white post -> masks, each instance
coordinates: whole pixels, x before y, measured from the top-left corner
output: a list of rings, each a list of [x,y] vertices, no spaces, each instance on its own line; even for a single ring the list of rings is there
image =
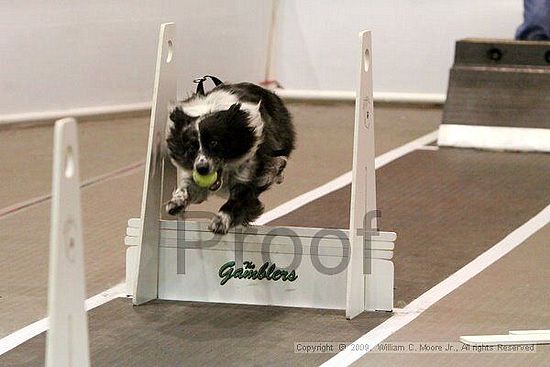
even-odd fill
[[[367,227],[377,228],[377,218],[373,216],[376,209],[375,171],[374,160],[374,126],[371,54],[371,31],[364,31],[359,34],[360,42],[359,71],[355,107],[355,118],[352,179],[350,217],[350,261],[348,266],[347,281],[346,317],[350,319],[365,311],[365,293],[366,279],[363,268],[365,256],[364,244]],[[371,261],[372,256],[367,254],[367,261]],[[367,219],[367,214],[374,217]]]
[[[174,23],[163,23],[160,30],[155,77],[147,153],[141,212],[142,225],[140,230],[138,256],[137,262],[133,303],[138,305],[157,298],[158,292],[158,273],[160,230],[159,226],[162,194],[162,181],[165,147],[165,136],[167,124],[169,117],[169,107],[175,105],[177,97],[175,50],[176,27]]]
[[[86,367],[90,365],[88,339],[87,318],[85,308],[85,284],[83,254],[83,243],[80,200],[79,159],[76,121],[71,118],[56,121],[54,135],[54,146],[50,246],[48,301],[49,329],[47,334],[46,367],[60,367],[79,366]]]

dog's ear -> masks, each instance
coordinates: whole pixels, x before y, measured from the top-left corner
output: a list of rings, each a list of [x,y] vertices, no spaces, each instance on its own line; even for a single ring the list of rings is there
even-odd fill
[[[191,117],[184,113],[182,109],[178,106],[173,109],[169,116],[170,120],[174,122],[174,127],[176,130],[180,130],[184,127],[188,125],[193,119]]]
[[[236,103],[232,105],[231,106],[227,111],[226,119],[230,120],[236,117],[241,114],[242,114],[241,109],[241,105],[240,103]]]

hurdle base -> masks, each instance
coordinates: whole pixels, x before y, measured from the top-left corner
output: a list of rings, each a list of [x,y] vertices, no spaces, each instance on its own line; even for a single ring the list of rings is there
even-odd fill
[[[342,240],[333,235],[327,235],[321,239],[316,235],[327,229],[291,227],[272,228],[263,226],[239,227],[224,236],[214,235],[208,230],[205,222],[165,221],[160,222],[161,231],[159,251],[158,299],[167,300],[261,305],[345,310],[346,306],[346,285],[347,269],[343,266],[349,261]],[[391,311],[393,307],[394,266],[392,262],[395,234],[391,232],[379,232],[366,242],[366,268],[370,274],[366,274],[365,311]],[[247,279],[229,278],[225,284],[221,284],[220,268],[231,261],[235,261],[233,272],[243,265],[243,261],[253,262],[256,271],[267,261],[278,269],[289,267],[288,271],[294,270],[297,277],[294,281],[287,280]],[[134,285],[138,252],[140,219],[130,219],[125,240],[127,247],[127,285],[130,296]],[[339,236],[347,236],[347,230],[338,230]],[[264,243],[269,243],[268,250],[261,251]]]

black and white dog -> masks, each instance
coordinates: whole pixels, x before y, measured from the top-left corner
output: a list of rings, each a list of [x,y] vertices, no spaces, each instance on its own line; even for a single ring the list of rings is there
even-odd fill
[[[263,213],[263,205],[257,197],[274,183],[281,183],[287,160],[295,146],[295,133],[290,114],[279,97],[262,87],[250,83],[220,84],[206,94],[196,93],[176,106],[170,116],[172,123],[167,141],[169,155],[173,164],[182,171],[178,185],[166,207],[167,212],[172,215],[183,214],[188,205],[203,202],[211,194],[217,191],[229,197],[212,220],[209,227],[213,232],[224,234],[233,226],[250,224]],[[193,169],[203,176],[217,171],[217,181],[208,188],[199,187],[193,180],[192,175]]]

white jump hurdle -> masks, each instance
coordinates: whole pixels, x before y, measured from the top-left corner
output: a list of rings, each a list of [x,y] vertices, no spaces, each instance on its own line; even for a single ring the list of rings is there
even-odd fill
[[[339,309],[346,310],[346,317],[351,319],[366,310],[380,310],[391,311],[393,307],[393,252],[396,233],[366,231],[365,225],[377,228],[376,218],[365,220],[367,213],[374,213],[376,206],[374,151],[374,128],[371,56],[371,33],[367,31],[360,34],[358,82],[355,115],[353,173],[350,220],[350,228],[341,231],[324,229],[288,227],[280,228],[257,226],[235,229],[225,236],[214,235],[207,230],[204,222],[161,220],[163,179],[170,179],[169,172],[175,172],[165,154],[165,137],[170,106],[174,105],[177,95],[176,40],[175,24],[167,23],[161,26],[159,41],[141,212],[141,218],[129,220],[125,241],[127,248],[127,284],[135,306],[157,299]],[[267,276],[251,276],[253,270],[260,270],[267,261]],[[238,277],[221,282],[231,269]],[[274,264],[278,270],[269,273],[269,267]],[[292,270],[297,278],[290,276]]]
[[[49,327],[47,335],[46,366],[53,367],[90,366],[89,353],[87,319],[85,308],[85,288],[82,227],[80,201],[79,158],[76,121],[71,118],[56,121],[54,135],[54,147],[51,220],[48,296],[48,309]]]

